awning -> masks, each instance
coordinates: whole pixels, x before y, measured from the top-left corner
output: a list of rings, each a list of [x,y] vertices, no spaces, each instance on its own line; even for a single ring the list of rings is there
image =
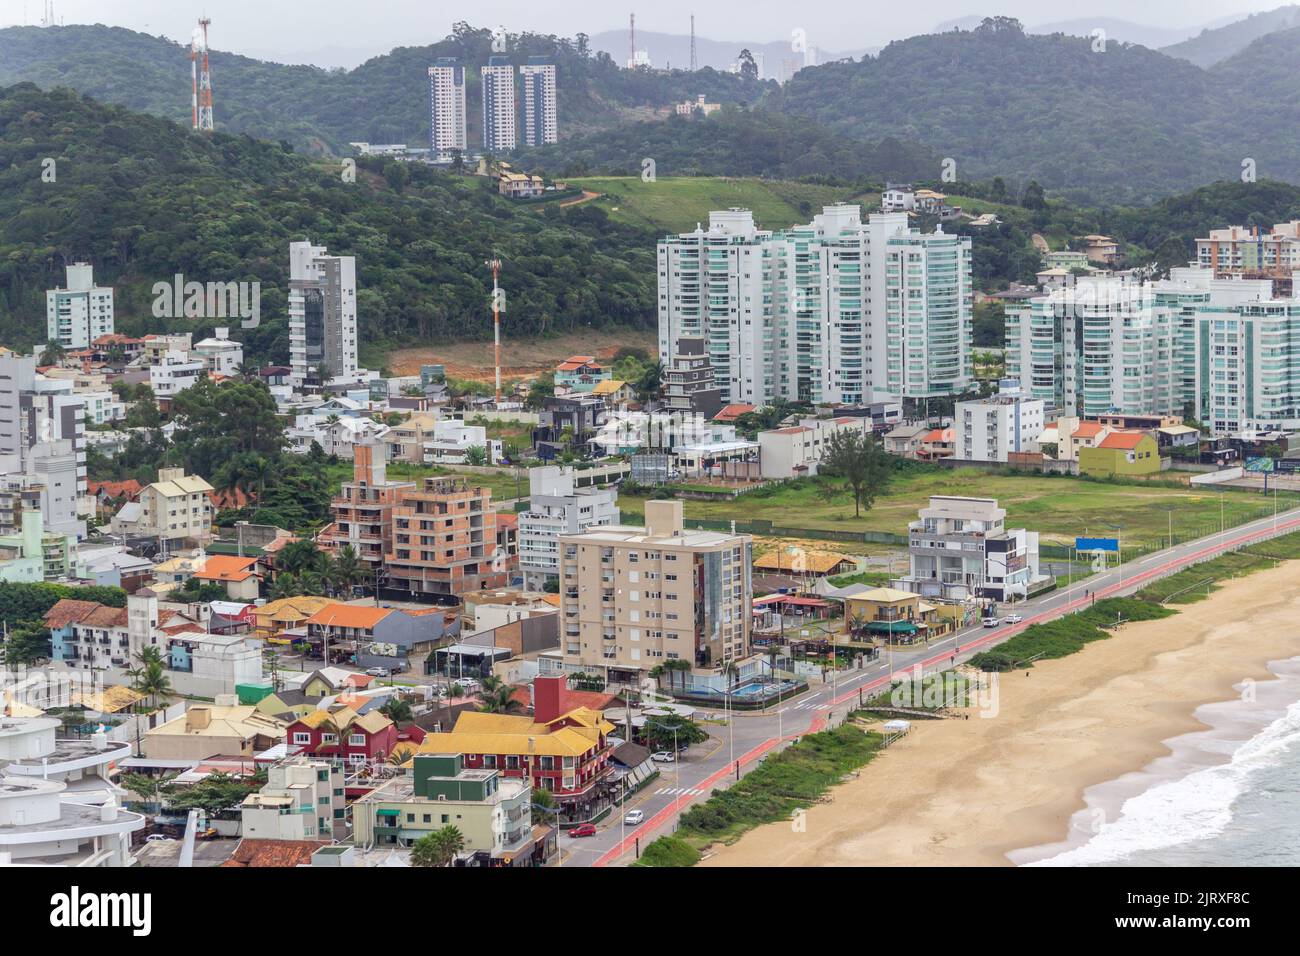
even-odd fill
[[[895,634],[915,634],[918,629],[916,625],[910,622],[900,621],[873,621],[868,623],[867,630],[874,633]]]
[[[380,809],[376,811],[376,816],[400,817],[400,811],[396,809]]]

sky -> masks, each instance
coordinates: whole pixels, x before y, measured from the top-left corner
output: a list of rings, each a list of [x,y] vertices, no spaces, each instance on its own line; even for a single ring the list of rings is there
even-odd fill
[[[453,18],[467,18],[472,25],[568,35],[627,29],[628,13],[636,12],[638,30],[688,34],[690,15],[695,14],[697,35],[720,40],[781,40],[802,28],[812,45],[834,51],[873,47],[920,33],[932,32],[938,24],[960,17],[991,13],[1017,17],[1028,25],[1093,17],[1112,17],[1154,26],[1199,25],[1281,6],[1284,0],[1095,0],[1085,7],[1074,0],[919,0],[905,4],[894,0],[805,0],[795,5],[786,0],[656,0],[636,7],[634,0],[620,6],[598,0],[477,0],[467,7],[427,0],[197,0],[54,0],[56,20],[68,23],[105,23],[187,42],[200,14],[210,16],[212,48],[283,62],[354,63],[397,46],[427,44],[448,35]],[[0,0],[0,26],[40,23],[45,0]]]

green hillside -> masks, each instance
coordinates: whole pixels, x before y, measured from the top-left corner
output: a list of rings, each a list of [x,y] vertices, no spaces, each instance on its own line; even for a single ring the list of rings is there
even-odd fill
[[[1161,48],[1162,53],[1191,62],[1202,67],[1211,67],[1239,53],[1262,36],[1300,26],[1300,5],[1285,5],[1270,11],[1252,14],[1244,19],[1217,28],[1204,30],[1196,36],[1175,44]]]

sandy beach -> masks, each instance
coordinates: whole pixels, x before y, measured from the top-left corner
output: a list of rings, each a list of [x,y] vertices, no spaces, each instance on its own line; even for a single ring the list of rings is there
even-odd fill
[[[1124,625],[1112,638],[1091,644],[1075,655],[999,676],[996,716],[982,719],[972,710],[970,720],[916,721],[909,736],[880,755],[856,779],[832,789],[832,801],[808,809],[805,832],[794,832],[787,822],[757,828],[731,847],[714,847],[704,866],[1011,865],[1007,852],[1065,840],[1073,814],[1085,809],[1084,789],[1139,770],[1171,750],[1163,741],[1206,727],[1193,714],[1201,704],[1237,698],[1240,682],[1272,680],[1266,663],[1300,656],[1300,562],[1285,563],[1229,583],[1207,600],[1186,606],[1167,619]]]

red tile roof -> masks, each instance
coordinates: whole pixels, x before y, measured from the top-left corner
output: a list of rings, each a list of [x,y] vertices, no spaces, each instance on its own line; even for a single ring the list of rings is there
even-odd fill
[[[1071,437],[1078,439],[1082,439],[1095,438],[1106,426],[1093,422],[1083,422],[1077,426]]]
[[[714,421],[723,422],[729,422],[733,421],[742,415],[755,411],[755,406],[743,403],[728,404],[720,410],[713,418]]]
[[[231,858],[220,865],[224,867],[292,867],[309,864],[312,854],[321,847],[331,845],[326,841],[307,841],[260,839],[250,839],[246,838],[241,840]]]
[[[242,558],[234,556],[216,555],[208,558],[201,571],[194,576],[201,580],[224,582],[228,581],[241,582],[255,575],[250,569],[256,565],[257,558]]]
[[[122,481],[94,481],[88,482],[88,490],[91,495],[103,494],[110,499],[116,499],[125,496],[134,500],[142,489],[141,485],[137,480],[129,479]]]
[[[88,615],[102,606],[96,602],[68,599],[61,599],[46,612],[44,619],[47,627],[56,630],[85,619]]]
[[[99,606],[79,622],[88,626],[101,628],[122,627],[127,626],[128,616],[126,608],[115,608]]]

